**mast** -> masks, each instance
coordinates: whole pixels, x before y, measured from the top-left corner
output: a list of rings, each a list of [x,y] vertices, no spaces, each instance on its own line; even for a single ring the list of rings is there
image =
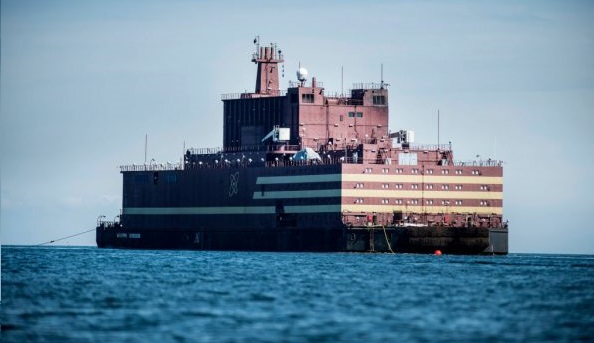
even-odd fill
[[[438,108],[437,125],[437,149],[440,150],[440,115],[439,110]]]
[[[256,51],[252,56],[252,62],[257,63],[257,76],[256,80],[255,93],[260,94],[264,94],[276,96],[279,95],[278,63],[284,62],[283,56],[281,50],[278,50],[276,44],[271,44],[270,46],[264,47],[260,46],[259,37],[258,35],[254,41],[255,46],[256,44]]]

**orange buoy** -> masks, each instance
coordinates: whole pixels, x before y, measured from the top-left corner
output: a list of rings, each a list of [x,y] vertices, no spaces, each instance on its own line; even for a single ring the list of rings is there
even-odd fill
[[[442,254],[441,250],[435,250],[434,255],[439,256],[443,255]]]

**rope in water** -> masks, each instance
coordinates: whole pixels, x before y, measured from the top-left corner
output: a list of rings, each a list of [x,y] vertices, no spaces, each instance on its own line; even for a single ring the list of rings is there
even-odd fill
[[[386,230],[384,225],[382,225],[382,227],[385,237],[388,247],[391,253],[394,254],[394,252],[391,247],[390,243],[387,236]]]
[[[63,240],[69,238],[81,235],[96,230],[94,227],[93,229],[92,229],[75,234],[61,238],[53,240],[43,243],[38,244],[37,246],[39,246],[49,244]]]

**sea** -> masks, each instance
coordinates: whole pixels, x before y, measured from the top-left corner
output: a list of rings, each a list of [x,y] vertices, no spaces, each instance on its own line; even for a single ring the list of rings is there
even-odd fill
[[[261,252],[115,250],[91,247],[21,246],[1,246],[1,342],[432,342],[594,342],[594,256],[580,255],[512,254],[505,256],[476,256],[358,253],[283,253]]]

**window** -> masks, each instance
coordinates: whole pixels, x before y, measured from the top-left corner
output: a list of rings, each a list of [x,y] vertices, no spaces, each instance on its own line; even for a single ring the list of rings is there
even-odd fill
[[[384,204],[389,204],[389,200],[387,199],[382,199],[381,203]]]
[[[481,185],[480,188],[480,190],[487,191],[489,190],[489,186],[487,185]]]
[[[374,95],[372,101],[373,99],[373,105],[385,105],[386,103],[386,99],[384,95]]]
[[[418,200],[416,199],[412,199],[411,201],[410,199],[410,204],[416,205],[417,203],[418,205]]]
[[[403,169],[399,168],[397,168],[396,171],[397,174],[402,174],[403,173]]]
[[[412,174],[418,174],[419,170],[417,169],[412,169],[411,173],[412,171]]]
[[[305,103],[314,103],[314,95],[312,94],[302,94],[302,102]]]
[[[341,116],[340,114],[339,119],[341,122],[344,120],[344,116],[342,115]]]
[[[456,200],[455,203],[455,205],[462,205],[462,201],[460,200]]]
[[[403,187],[403,185],[401,184],[395,184],[395,188],[398,189],[402,189]]]
[[[449,189],[449,185],[442,185],[441,188],[443,190],[448,190]]]
[[[348,115],[351,118],[356,118],[354,117],[360,118],[364,117],[362,112],[349,112]]]
[[[426,200],[426,204],[429,205],[433,205],[433,200]]]
[[[433,170],[431,169],[427,169],[426,172],[426,174],[433,174]]]
[[[357,198],[356,200],[355,198],[355,203],[360,203],[358,204],[363,203],[363,198]]]
[[[457,170],[456,169],[455,174],[461,175],[462,174],[462,170]]]
[[[449,170],[445,169],[447,170],[442,170],[442,174],[449,174]]]
[[[418,184],[411,184],[411,189],[418,189]]]
[[[396,199],[395,202],[397,204],[402,204],[402,200],[400,199]]]
[[[456,185],[455,188],[457,190],[461,190],[462,189],[462,185]]]
[[[364,184],[362,183],[356,183],[355,188],[364,188]]]
[[[365,168],[365,171],[363,172],[368,173],[372,173],[372,168]]]
[[[389,173],[389,169],[387,168],[383,168],[382,171],[382,173],[386,174]]]
[[[433,185],[431,184],[427,184],[426,187],[426,189],[433,189]]]

